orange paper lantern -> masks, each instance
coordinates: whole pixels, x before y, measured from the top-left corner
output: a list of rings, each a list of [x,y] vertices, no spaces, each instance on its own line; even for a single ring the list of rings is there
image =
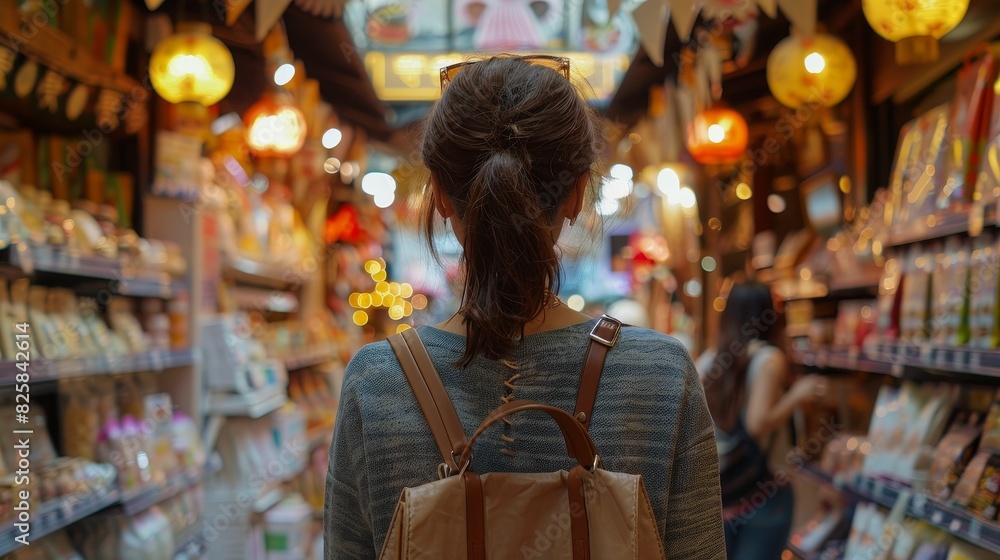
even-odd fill
[[[259,101],[249,108],[244,118],[248,144],[252,152],[258,157],[289,158],[302,149],[305,141],[307,129],[305,118],[302,112],[284,97],[266,92]]]
[[[696,162],[703,164],[720,164],[735,163],[741,160],[747,148],[749,133],[746,121],[737,111],[723,107],[715,107],[703,111],[696,116],[688,127],[687,142],[688,150]]]

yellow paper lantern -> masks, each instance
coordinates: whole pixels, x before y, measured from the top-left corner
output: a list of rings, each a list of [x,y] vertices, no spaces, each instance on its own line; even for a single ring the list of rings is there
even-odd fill
[[[748,125],[743,117],[736,111],[723,107],[715,107],[703,111],[697,114],[688,128],[687,143],[688,150],[695,161],[702,164],[717,164],[736,163],[744,156],[749,139]]]
[[[288,158],[297,153],[304,145],[307,129],[305,118],[300,110],[282,97],[271,93],[265,93],[260,100],[249,108],[244,118],[248,144],[252,152],[259,157]]]
[[[811,37],[793,35],[780,42],[771,53],[767,62],[767,80],[774,97],[784,105],[793,108],[809,105],[835,106],[847,96],[853,87],[857,76],[857,65],[849,47],[838,38],[824,33]]]
[[[195,102],[207,106],[216,104],[226,96],[232,87],[235,75],[234,60],[228,48],[219,40],[212,35],[211,25],[202,23],[187,23],[178,25],[178,33],[159,43],[151,55],[149,69],[152,86],[161,97],[170,103]]]
[[[876,33],[896,44],[896,62],[902,65],[919,64],[935,61],[939,56],[939,39],[955,28],[965,16],[970,0],[863,0],[862,7],[866,18]]]

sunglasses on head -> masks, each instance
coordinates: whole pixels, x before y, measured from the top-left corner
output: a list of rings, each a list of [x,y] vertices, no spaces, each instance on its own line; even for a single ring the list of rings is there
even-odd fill
[[[513,58],[551,69],[556,71],[563,75],[566,79],[570,79],[570,58],[551,55],[527,55],[525,56],[511,56],[507,58]],[[446,85],[451,82],[460,70],[468,66],[482,61],[482,59],[464,61],[441,68],[440,72],[441,90],[443,91]]]

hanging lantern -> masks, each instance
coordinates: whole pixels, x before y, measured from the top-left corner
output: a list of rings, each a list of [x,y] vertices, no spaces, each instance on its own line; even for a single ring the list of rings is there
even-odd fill
[[[233,85],[235,73],[233,57],[227,47],[211,34],[211,25],[202,23],[186,23],[178,25],[178,33],[159,43],[153,51],[150,61],[150,78],[154,89],[162,98],[171,103],[194,102],[209,106],[219,102],[227,95]]]
[[[304,116],[300,110],[281,96],[268,92],[263,95],[261,99],[248,109],[244,119],[248,144],[255,156],[262,157],[287,158],[297,153],[303,146],[306,136],[306,124]]]
[[[896,43],[896,62],[901,65],[921,64],[937,60],[939,56],[939,39],[957,26],[965,16],[969,5],[969,0],[908,0],[904,2],[897,0],[863,0],[862,5],[865,16],[872,28],[881,36]]]
[[[780,42],[771,53],[767,62],[767,80],[774,97],[783,104],[791,108],[818,104],[829,107],[835,106],[845,98],[853,87],[857,74],[856,62],[848,46],[838,38],[825,34],[819,34],[812,37],[793,35]]]
[[[698,113],[694,118],[688,128],[687,142],[688,150],[696,162],[703,164],[717,164],[736,163],[744,156],[749,138],[748,126],[744,118],[736,111],[723,107],[714,107]]]

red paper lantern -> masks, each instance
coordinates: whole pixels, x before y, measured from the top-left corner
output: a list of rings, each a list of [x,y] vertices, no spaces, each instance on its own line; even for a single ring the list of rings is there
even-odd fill
[[[265,93],[260,100],[248,109],[244,118],[248,145],[257,157],[288,158],[300,151],[304,144],[306,136],[306,121],[301,111],[284,96],[269,93]]]
[[[687,142],[688,149],[694,160],[702,164],[719,164],[736,163],[742,159],[747,149],[749,133],[746,121],[737,111],[723,107],[715,107],[703,111],[696,116],[688,127]]]

